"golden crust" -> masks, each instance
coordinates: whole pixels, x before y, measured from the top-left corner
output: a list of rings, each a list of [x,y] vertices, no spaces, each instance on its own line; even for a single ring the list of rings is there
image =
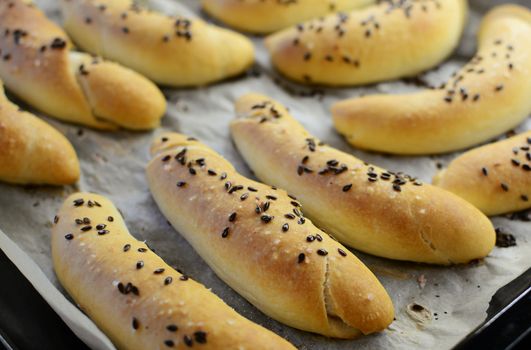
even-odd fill
[[[491,11],[483,21],[479,36],[479,50],[472,60],[451,78],[442,88],[407,94],[393,95],[371,95],[342,101],[332,106],[332,111],[335,127],[354,146],[365,149],[402,154],[429,154],[447,152],[466,148],[487,140],[516,126],[531,113],[531,41],[531,11],[517,6],[500,6]]]
[[[486,256],[494,246],[495,236],[492,224],[482,213],[461,198],[433,186],[422,184],[417,180],[401,173],[394,173],[366,163],[350,155],[323,144],[311,135],[292,117],[282,105],[265,96],[250,94],[240,98],[235,106],[238,117],[231,124],[231,134],[241,154],[258,177],[267,183],[286,188],[300,199],[304,205],[309,217],[340,241],[357,249],[379,256],[395,259],[438,264],[464,263]]]
[[[36,184],[65,185],[74,183],[79,179],[80,171],[78,158],[70,142],[59,132],[48,124],[29,113],[21,111],[17,106],[8,101],[4,94],[2,83],[0,80],[0,180],[18,184]]]
[[[240,34],[195,20],[167,16],[133,6],[131,0],[108,0],[102,6],[101,1],[89,0],[75,0],[69,1],[61,0],[65,27],[76,43],[86,51],[114,60],[132,68],[160,84],[175,86],[203,85],[242,73],[254,62],[254,49],[250,40]]]
[[[204,349],[296,349],[284,339],[242,317],[202,285],[176,271],[150,250],[145,243],[138,241],[130,235],[119,212],[109,200],[96,194],[76,193],[68,197],[54,220],[55,224],[52,230],[52,253],[55,271],[61,283],[83,311],[107,334],[119,349],[188,349],[187,342]],[[174,324],[176,329],[166,328]],[[164,270],[155,273],[159,268]],[[171,283],[166,282],[171,277]]]
[[[32,4],[27,4],[22,0],[0,2],[0,21],[2,29],[8,31],[8,35],[0,35],[0,75],[9,89],[26,102],[49,115],[65,121],[77,123],[103,129],[113,129],[117,126],[145,129],[157,126],[165,110],[165,100],[156,86],[145,78],[116,64],[104,63],[96,71],[104,70],[106,73],[90,77],[82,73],[81,64],[85,63],[86,72],[93,60],[89,55],[70,51],[72,46],[62,29],[45,17],[43,13]],[[102,94],[112,88],[116,91],[107,98]],[[126,79],[130,81],[128,86],[120,86]]]
[[[458,195],[474,205],[487,215],[496,215],[531,208],[531,154],[530,150],[531,144],[531,130],[499,142],[480,147],[465,153],[452,161],[447,168],[436,175],[433,180],[434,184]]]
[[[391,2],[385,2],[345,14],[330,15],[322,19],[316,19],[272,35],[266,39],[266,45],[269,49],[274,66],[284,75],[299,82],[329,85],[349,85],[364,84],[413,75],[436,65],[449,55],[456,46],[463,30],[467,12],[467,0],[448,0],[443,2],[430,0],[418,1],[408,1],[395,0]]]
[[[346,11],[361,7],[376,2],[372,0],[301,0],[291,1],[265,0],[202,0],[203,9],[210,15],[237,29],[249,32],[263,34],[270,33],[304,21],[338,11]]]
[[[147,168],[149,187],[160,209],[176,230],[181,233],[217,274],[234,289],[266,314],[293,327],[334,337],[349,338],[382,330],[393,321],[393,306],[386,292],[373,274],[350,252],[302,217],[299,203],[288,197],[285,191],[267,186],[239,175],[230,163],[205,145],[179,134],[172,133],[163,135],[155,141],[152,151],[155,155]]]

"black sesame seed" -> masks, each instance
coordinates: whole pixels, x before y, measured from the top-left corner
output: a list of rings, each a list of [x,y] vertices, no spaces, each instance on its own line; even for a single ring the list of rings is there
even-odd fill
[[[110,222],[113,222],[114,220],[115,219],[111,216],[110,216],[106,219]]]
[[[223,238],[224,238],[228,237],[230,228],[228,227],[227,227],[222,231],[221,236]]]
[[[501,91],[503,89],[503,85],[501,83],[499,86],[498,84],[495,88],[495,91]]]
[[[511,159],[511,163],[516,166],[519,166],[520,165],[520,161],[519,161],[516,159]]]
[[[162,162],[166,162],[170,160],[171,158],[171,156],[170,155],[166,155],[166,156],[162,158]]]
[[[252,192],[257,192],[258,190],[253,187],[250,187],[249,185],[248,190]]]
[[[147,252],[148,249],[141,247],[142,248],[138,248],[137,251],[142,253]]]
[[[99,230],[97,231],[98,235],[104,235],[110,232],[107,230]]]
[[[522,167],[523,170],[527,171],[531,171],[531,166],[528,164],[524,164]]]
[[[482,169],[481,169],[484,176],[488,176],[488,169],[486,167],[482,167]]]
[[[288,219],[292,219],[291,220],[295,219],[295,215],[294,215],[290,213],[286,214],[283,216]]]
[[[174,341],[172,340],[165,340],[164,343],[167,347],[174,347]]]
[[[154,274],[161,274],[166,270],[163,268],[159,268],[155,270],[154,269]]]
[[[171,276],[167,276],[169,277],[166,277],[164,281],[164,285],[168,285],[172,283],[173,279]]]
[[[84,223],[82,219],[75,219],[75,223],[79,225],[80,225]]]
[[[325,256],[329,253],[324,249],[318,249],[317,252],[318,255],[323,256]]]
[[[401,192],[401,188],[400,185],[395,183],[394,185],[393,183],[393,190],[398,191],[396,192]]]
[[[527,195],[521,195],[520,197],[522,200],[523,201],[527,202],[529,200]]]
[[[140,269],[144,267],[144,262],[140,260],[140,262],[139,260],[136,264],[136,269]]]
[[[208,175],[213,176],[217,176],[217,174],[214,170],[210,169],[207,171]]]
[[[283,232],[287,232],[289,229],[289,225],[290,224],[287,223],[283,224],[282,229]]]
[[[59,222],[59,217],[57,216],[55,216],[53,221],[55,225],[56,224]]]
[[[509,186],[506,184],[505,183],[501,183],[501,188],[506,192],[510,191],[509,190]]]
[[[272,195],[266,195],[266,199],[267,198],[271,200],[277,200],[277,197]]]
[[[203,331],[196,331],[194,334],[195,341],[198,343],[203,344],[207,343],[207,333]]]
[[[302,217],[296,222],[300,225],[303,225],[305,223],[305,219],[306,218]]]
[[[189,279],[189,277],[185,275],[181,275],[179,278],[179,280],[184,281],[190,280]]]
[[[315,237],[317,240],[318,241],[320,242],[324,240],[323,239],[321,235],[320,234],[316,234]]]
[[[247,199],[249,195],[248,193],[245,193],[240,196],[240,200],[244,201],[245,200]]]
[[[187,335],[186,334],[183,338],[184,342],[188,347],[192,347],[193,345],[193,341],[191,337]]]
[[[70,233],[68,234],[66,234],[65,237],[66,240],[72,240],[74,237],[74,235]]]
[[[139,321],[134,317],[133,316],[132,323],[132,328],[136,330],[139,328]]]
[[[177,187],[184,187],[186,184],[186,182],[182,181],[180,181],[176,183]]]
[[[169,325],[165,328],[169,331],[172,332],[176,332],[178,331],[178,327],[176,325],[172,324],[170,325]]]
[[[73,201],[74,205],[75,206],[77,207],[82,205],[84,204],[84,200],[82,199],[77,199]]]
[[[315,240],[315,236],[311,235],[309,235],[306,237],[306,241],[311,243],[312,242]]]
[[[268,215],[263,215],[262,214],[261,219],[264,223],[268,223],[272,221],[271,220],[274,218],[272,216]]]
[[[305,260],[305,255],[304,253],[300,253],[298,256],[298,260],[297,260],[299,264],[304,262]]]
[[[230,223],[231,222],[234,222],[236,219],[237,214],[238,213],[234,212],[230,214],[228,219]]]
[[[347,253],[343,250],[340,248],[338,248],[338,251],[341,256],[346,257],[347,255]]]
[[[292,205],[296,207],[300,207],[300,203],[299,203],[296,201],[292,201],[290,202],[291,204]]]
[[[352,187],[352,184],[348,184],[348,185],[343,186],[342,191],[345,192],[349,191]]]
[[[92,228],[92,226],[88,225],[89,226],[85,226],[81,228],[81,231],[85,232],[91,230]]]
[[[270,202],[268,201],[264,203],[262,207],[263,208],[263,212],[265,212],[269,209],[270,205]]]
[[[193,168],[189,168],[189,173],[192,175],[196,175],[197,173],[195,169]]]
[[[102,230],[106,228],[106,225],[104,224],[98,224],[96,227],[97,230]]]
[[[124,244],[123,251],[125,252],[129,251],[131,247],[131,246],[130,244],[126,244],[125,246]]]

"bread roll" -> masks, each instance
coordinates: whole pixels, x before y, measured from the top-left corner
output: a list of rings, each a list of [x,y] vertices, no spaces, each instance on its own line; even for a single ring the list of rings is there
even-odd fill
[[[471,150],[454,159],[447,168],[436,175],[433,180],[435,185],[452,192],[458,195],[474,205],[487,215],[496,215],[531,208],[531,130],[519,135]]]
[[[149,129],[158,126],[166,106],[164,97],[158,88],[144,77],[124,67],[92,57],[87,54],[71,51],[72,45],[62,29],[45,17],[43,13],[32,4],[22,0],[0,1],[0,21],[3,32],[0,36],[0,75],[8,88],[24,101],[45,113],[62,120],[103,129],[112,129],[118,126],[131,129]]]
[[[335,127],[353,145],[360,148],[398,154],[432,154],[452,151],[466,148],[487,140],[516,126],[531,113],[531,12],[527,9],[513,5],[504,5],[494,9],[484,18],[479,33],[479,50],[470,62],[452,76],[449,81],[438,89],[405,94],[371,95],[339,102],[332,109]]]
[[[65,28],[79,46],[87,51],[119,62],[143,74],[158,83],[173,86],[189,86],[206,84],[239,74],[245,71],[254,62],[254,49],[251,41],[240,34],[208,24],[200,20],[166,16],[160,13],[152,12],[134,5],[131,0],[60,0]]]
[[[467,8],[466,0],[425,1],[405,0],[387,1],[345,14],[341,13],[310,21],[272,35],[266,39],[265,43],[271,55],[272,63],[281,73],[298,82],[329,85],[354,85],[371,83],[413,75],[437,65],[452,52],[459,40],[466,20]]]
[[[154,349],[187,349],[191,347],[201,349],[296,349],[284,339],[242,317],[206,288],[169,266],[143,242],[138,241],[130,235],[119,212],[109,200],[96,194],[76,193],[67,198],[55,219],[52,231],[52,252],[54,267],[60,282],[82,310],[107,334],[119,349],[137,350]]]
[[[282,105],[265,96],[251,94],[241,97],[236,104],[237,119],[231,123],[232,136],[240,152],[256,175],[266,183],[284,188],[299,198],[310,218],[341,242],[362,251],[387,258],[445,265],[466,262],[486,256],[494,248],[495,234],[491,223],[482,213],[465,201],[449,192],[422,183],[416,179],[400,172],[396,173],[366,163],[352,156],[324,144],[310,134],[292,117]]]
[[[338,11],[345,11],[364,6],[376,2],[372,0],[270,0],[202,0],[203,8],[207,13],[233,27],[244,31],[264,34],[276,31],[297,23],[330,13]]]
[[[74,183],[79,179],[80,171],[78,158],[70,142],[59,132],[48,124],[29,113],[23,111],[17,106],[12,103],[5,97],[2,83],[0,80],[0,180],[11,183],[20,184],[36,184],[65,185]]]
[[[176,230],[182,234],[221,279],[267,315],[292,327],[332,337],[349,338],[382,330],[392,322],[394,313],[391,300],[375,276],[348,250],[317,228],[303,216],[299,202],[287,195],[285,191],[256,182],[239,175],[228,161],[203,144],[179,134],[172,133],[163,135],[155,141],[152,150],[154,157],[146,168],[150,190],[161,211]]]

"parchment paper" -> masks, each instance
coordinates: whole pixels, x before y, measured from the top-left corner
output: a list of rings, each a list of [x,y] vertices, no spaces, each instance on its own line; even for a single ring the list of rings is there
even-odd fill
[[[94,131],[83,127],[69,125],[44,117],[68,137],[75,147],[80,158],[83,175],[78,185],[70,187],[25,187],[0,184],[0,230],[0,246],[78,336],[94,349],[113,349],[111,342],[71,303],[55,277],[50,256],[49,236],[52,219],[63,200],[69,193],[79,190],[96,192],[108,196],[123,212],[130,231],[139,239],[146,240],[170,265],[183,269],[187,274],[204,284],[243,315],[285,337],[300,349],[373,349],[378,348],[415,349],[449,349],[485,318],[489,300],[496,290],[516,277],[531,265],[530,222],[502,217],[493,218],[494,225],[516,236],[517,246],[495,249],[484,261],[464,266],[439,267],[386,260],[356,252],[380,279],[392,297],[396,310],[396,321],[384,332],[357,340],[334,340],[293,329],[268,318],[219,280],[182,237],[169,226],[150,196],[144,174],[144,166],[149,161],[148,148],[151,140],[160,130],[143,133],[121,131],[111,133]],[[169,103],[162,129],[182,132],[200,139],[225,156],[241,173],[253,177],[234,147],[229,136],[228,123],[233,117],[233,101],[242,94],[252,91],[267,94],[288,106],[293,114],[314,134],[329,144],[367,161],[392,170],[410,173],[428,182],[436,171],[436,164],[446,164],[459,154],[430,157],[402,157],[363,152],[352,148],[333,130],[329,110],[330,104],[343,98],[378,92],[413,91],[423,84],[438,85],[472,56],[475,50],[475,33],[480,15],[500,1],[471,1],[472,13],[462,43],[452,58],[437,68],[413,80],[394,81],[365,87],[346,89],[307,88],[290,83],[280,77],[272,70],[259,37],[253,37],[257,47],[258,63],[247,75],[208,87],[195,89],[163,89]],[[203,16],[196,1],[151,0],[147,2],[155,8],[176,15],[185,6],[187,11]],[[419,325],[406,312],[407,305],[414,302],[425,307],[431,320]],[[61,21],[56,0],[38,0],[37,4],[55,20]],[[516,131],[531,129],[529,117]],[[1,288],[6,288],[8,282],[3,280]]]

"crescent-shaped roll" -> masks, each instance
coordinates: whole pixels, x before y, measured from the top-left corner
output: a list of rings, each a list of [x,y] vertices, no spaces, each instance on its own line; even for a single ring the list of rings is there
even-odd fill
[[[296,350],[287,341],[241,316],[205,287],[169,266],[144,243],[131,236],[120,214],[111,201],[102,196],[88,193],[75,193],[67,198],[54,220],[51,241],[54,268],[59,281],[78,305],[114,343],[120,349],[138,350],[153,349],[225,349]]]
[[[118,126],[131,129],[150,129],[158,126],[166,107],[166,102],[160,90],[151,82],[139,74],[112,62],[107,62],[84,53],[71,51],[72,45],[63,30],[50,20],[34,5],[23,0],[0,1],[0,4],[0,75],[8,89],[29,104],[43,112],[62,120],[103,129],[112,129]]]
[[[174,86],[188,86],[201,85],[213,82],[242,73],[254,62],[254,48],[252,42],[241,34],[205,23],[201,20],[167,16],[163,14],[149,11],[133,4],[132,0],[60,0],[65,28],[79,46],[87,51],[119,62],[143,74],[159,84]]]
[[[383,330],[392,322],[394,313],[392,302],[384,289],[372,272],[348,250],[316,227],[303,216],[299,201],[288,196],[285,191],[250,180],[237,173],[231,164],[210,148],[192,139],[176,133],[168,133],[155,140],[152,150],[154,157],[146,168],[150,190],[161,211],[176,230],[180,232],[222,280],[267,315],[292,327],[332,337],[350,338]]]
[[[202,4],[203,8],[208,14],[237,29],[249,32],[263,34],[270,33],[307,20],[320,16],[339,11],[346,11],[361,7],[376,2],[372,0],[257,0],[202,0]]]
[[[491,221],[478,210],[466,201],[451,193],[423,183],[401,172],[392,172],[364,162],[350,155],[326,145],[314,137],[297,122],[282,105],[264,96],[252,94],[241,97],[236,104],[237,118],[231,124],[232,136],[241,154],[255,174],[264,182],[284,188],[299,198],[310,218],[329,233],[345,244],[362,251],[387,258],[445,265],[465,262],[484,257],[494,248],[495,234]]]
[[[22,184],[37,184],[60,185],[74,184],[80,177],[80,169],[78,158],[70,142],[59,132],[51,126],[30,113],[22,111],[19,107],[7,100],[4,93],[2,82],[0,80],[0,180],[11,183]]]
[[[483,142],[516,126],[531,113],[531,11],[515,5],[504,5],[494,9],[483,19],[478,38],[478,52],[462,69],[455,73],[449,81],[438,89],[421,91],[407,94],[371,95],[342,101],[332,107],[333,118],[336,129],[353,145],[360,148],[398,154],[434,154],[462,149]]]
[[[435,185],[458,195],[474,205],[487,215],[496,215],[531,208],[531,130],[516,136],[471,150],[454,159],[448,166],[434,177],[433,181]]]
[[[279,32],[266,38],[265,43],[270,53],[273,65],[283,74],[289,78],[302,83],[329,85],[354,85],[371,83],[413,75],[437,65],[452,52],[457,45],[465,24],[467,11],[467,0],[447,0],[443,1],[425,0],[391,0],[348,13],[340,13],[313,20]]]

